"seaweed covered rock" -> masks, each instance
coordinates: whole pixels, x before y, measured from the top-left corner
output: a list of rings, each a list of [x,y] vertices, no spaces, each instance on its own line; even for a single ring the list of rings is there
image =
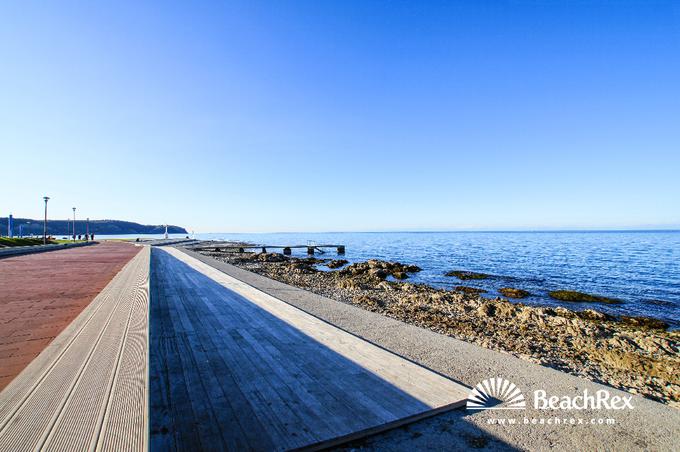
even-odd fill
[[[621,300],[602,296],[588,294],[578,291],[562,290],[548,292],[550,297],[557,300],[569,302],[587,302],[613,304],[621,303]]]
[[[458,292],[467,294],[472,295],[477,295],[488,292],[485,290],[480,288],[465,286],[459,285],[461,286],[455,286],[454,289]]]
[[[389,262],[372,259],[365,262],[355,263],[348,266],[338,271],[338,275],[353,277],[368,275],[384,281],[387,276],[391,275],[397,279],[406,279],[409,273],[418,272],[422,270],[414,265],[407,265],[397,262]]]
[[[470,271],[454,270],[446,273],[445,272],[445,276],[450,277],[455,277],[461,280],[474,280],[489,279],[490,275],[482,273],[474,272]]]
[[[621,323],[641,328],[652,329],[666,330],[669,325],[665,322],[661,320],[647,317],[637,316],[622,316],[620,319]]]
[[[500,288],[499,293],[506,297],[518,299],[525,298],[531,295],[528,291],[521,289],[513,288],[509,288]]]
[[[399,264],[401,265],[404,272],[412,273],[416,273],[422,271],[422,269],[416,265],[405,265]]]

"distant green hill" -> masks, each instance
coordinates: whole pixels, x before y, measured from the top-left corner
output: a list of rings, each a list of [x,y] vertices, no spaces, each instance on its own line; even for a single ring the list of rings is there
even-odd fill
[[[165,225],[144,225],[137,223],[127,221],[113,220],[89,220],[89,232],[96,235],[148,234],[163,234],[165,231]],[[39,220],[20,218],[13,218],[14,235],[18,237],[20,230],[20,224],[24,236],[29,235],[43,235],[43,221]],[[48,219],[48,234],[55,236],[69,235],[72,222],[65,220],[52,220]],[[178,226],[168,225],[168,233],[173,234],[187,234],[186,229]],[[86,229],[86,220],[76,220],[76,234],[84,234]],[[0,235],[7,235],[7,231],[8,217],[0,217]]]

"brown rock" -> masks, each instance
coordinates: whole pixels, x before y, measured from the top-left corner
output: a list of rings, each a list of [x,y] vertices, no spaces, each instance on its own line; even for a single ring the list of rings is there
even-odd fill
[[[612,317],[608,315],[598,311],[590,309],[584,309],[586,310],[576,312],[577,316],[583,319],[597,321],[604,321],[612,319]]]
[[[487,291],[483,289],[473,287],[465,286],[455,286],[455,290],[459,292],[471,295],[478,295],[482,293],[486,293]]]
[[[383,280],[390,274],[385,270],[381,268],[373,268],[368,271],[369,275],[380,279]]]
[[[283,262],[289,260],[286,256],[276,253],[260,253],[258,254],[253,254],[252,257],[257,260],[263,262]]]
[[[513,298],[518,299],[525,298],[531,295],[529,292],[521,289],[513,288],[500,288],[499,291],[502,295],[509,298]]]
[[[349,262],[348,261],[343,259],[340,259],[336,260],[331,260],[330,262],[326,263],[326,266],[331,269],[334,269],[339,268],[347,264]]]
[[[381,308],[385,306],[385,303],[381,300],[377,298],[371,297],[367,295],[360,295],[353,298],[353,303],[363,305],[375,309]]]
[[[669,326],[666,322],[656,319],[648,317],[630,316],[622,316],[620,320],[623,324],[644,328],[651,329],[655,329],[666,330]]]

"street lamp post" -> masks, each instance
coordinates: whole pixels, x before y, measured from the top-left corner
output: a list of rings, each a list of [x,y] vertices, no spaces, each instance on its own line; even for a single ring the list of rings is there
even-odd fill
[[[73,207],[73,241],[77,240],[76,239],[76,207]]]
[[[43,240],[43,244],[47,244],[47,205],[48,201],[50,198],[46,196],[42,199],[44,199],[45,206],[44,213],[44,223]]]
[[[89,235],[89,216],[86,220],[86,240],[90,240],[88,239]]]

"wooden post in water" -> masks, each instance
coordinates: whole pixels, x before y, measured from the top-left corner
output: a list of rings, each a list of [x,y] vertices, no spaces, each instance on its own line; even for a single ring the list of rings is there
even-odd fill
[[[265,252],[267,252],[265,247],[262,247],[262,253],[265,254],[267,253]]]
[[[239,248],[238,251],[240,253],[244,253],[244,248]]]
[[[292,251],[290,247],[284,247],[283,250],[283,254],[286,255],[291,255],[292,253]]]
[[[345,253],[345,246],[343,245],[337,247],[337,254],[342,255],[346,254]]]
[[[314,255],[315,247],[313,246],[308,246],[307,249],[307,254],[310,255]]]

